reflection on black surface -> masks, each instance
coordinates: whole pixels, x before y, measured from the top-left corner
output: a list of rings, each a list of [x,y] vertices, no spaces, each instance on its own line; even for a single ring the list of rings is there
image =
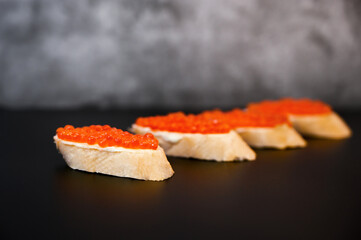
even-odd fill
[[[256,150],[257,156],[257,160],[263,161],[263,159],[267,159],[265,161],[279,160],[286,161],[290,161],[293,159],[305,159],[304,156],[309,159],[317,159],[318,157],[323,158],[328,155],[337,153],[341,151],[345,151],[347,146],[347,142],[351,139],[338,140],[316,139],[310,138],[306,138],[307,144],[306,148],[298,148],[282,150],[268,149],[260,149]]]
[[[193,159],[182,158],[172,157],[168,157],[169,161],[176,170],[181,172],[183,174],[181,176],[177,176],[177,178],[182,178],[182,180],[198,186],[205,186],[209,185],[209,181],[214,181],[220,184],[227,184],[232,181],[238,175],[242,168],[242,164],[250,164],[247,162],[222,162],[208,161]]]
[[[59,218],[58,224],[70,235],[62,235],[62,238],[75,237],[98,237],[117,234],[121,237],[125,230],[131,235],[136,233],[141,221],[149,222],[155,219],[159,219],[159,212],[162,208],[162,196],[164,187],[167,182],[156,182],[135,180],[73,170],[66,166],[56,169],[53,187],[55,198],[55,204]],[[79,231],[83,234],[78,236]],[[117,233],[117,229],[122,230]]]
[[[92,209],[95,208],[112,209],[133,208],[137,208],[138,211],[144,208],[150,208],[154,205],[158,204],[165,182],[156,182],[135,180],[126,178],[122,178],[73,170],[65,166],[57,170],[54,185],[55,192],[63,205],[69,205],[70,208],[77,207],[73,205],[79,204],[83,207],[86,205]]]
[[[310,150],[314,151],[318,151],[319,153],[323,153],[331,151],[340,150],[344,147],[345,147],[348,141],[350,141],[350,139],[334,140],[325,139],[305,138],[308,144],[306,147]]]

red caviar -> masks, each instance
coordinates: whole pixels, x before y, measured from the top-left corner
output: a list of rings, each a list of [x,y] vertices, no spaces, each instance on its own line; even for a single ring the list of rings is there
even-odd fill
[[[97,144],[101,147],[119,147],[135,149],[157,149],[158,145],[158,141],[152,134],[148,133],[144,135],[134,135],[126,131],[121,130],[113,127],[113,128],[108,125],[100,126],[102,125],[93,125],[79,128],[75,128],[71,125],[67,125],[63,128],[58,128],[56,132],[59,139],[75,142],[82,143],[86,143],[92,145]]]
[[[324,114],[328,114],[332,112],[332,110],[330,106],[320,101],[307,99],[298,99],[284,98],[284,99],[273,101],[269,101],[269,100],[257,103],[253,103],[249,104],[247,110],[251,112],[256,112],[274,114],[284,114],[303,115]]]
[[[235,109],[228,112],[223,112],[219,110],[206,111],[200,114],[201,117],[226,123],[230,125],[233,129],[237,128],[246,127],[273,127],[279,125],[286,124],[290,125],[288,118],[284,115],[275,115],[255,113],[246,112],[239,109]]]
[[[228,133],[231,129],[228,124],[219,122],[220,121],[206,120],[196,115],[191,114],[187,115],[182,112],[177,112],[175,113],[171,113],[165,116],[141,117],[136,120],[136,125],[144,127],[148,127],[153,130],[174,132],[187,133],[200,133],[204,134],[221,133]]]

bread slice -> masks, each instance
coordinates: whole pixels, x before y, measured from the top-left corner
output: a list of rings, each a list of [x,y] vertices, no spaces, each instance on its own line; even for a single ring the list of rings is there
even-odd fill
[[[255,160],[256,154],[242,139],[236,132],[232,131],[228,133],[216,134],[184,133],[161,131],[154,131],[148,127],[144,127],[133,124],[131,131],[138,134],[152,133],[158,140],[161,147],[164,148],[165,152],[168,156],[172,156],[189,158],[193,158],[205,160],[212,160],[220,162],[225,161]]]
[[[234,130],[244,139],[244,141],[252,147],[261,148],[272,148],[281,149],[302,147],[306,147],[306,141],[294,129],[286,124],[282,124],[274,127],[254,127],[238,128]]]
[[[247,109],[248,112],[263,112],[269,114],[287,116],[295,129],[303,135],[319,138],[332,139],[343,139],[351,136],[351,130],[338,114],[333,111],[332,110],[331,106],[319,100],[313,100],[305,98],[300,99],[286,98],[278,100],[268,100],[256,103],[252,103],[248,104]]]
[[[125,177],[144,180],[160,181],[171,177],[174,173],[172,168],[166,157],[162,148],[158,146],[157,150],[147,149],[131,149],[119,147],[108,147],[102,148],[97,145],[90,145],[86,143],[71,142],[60,139],[56,135],[54,138],[56,146],[64,158],[69,167],[73,169],[110,175],[121,177]]]
[[[289,114],[289,118],[292,123],[294,128],[303,135],[308,136],[320,138],[333,139],[341,139],[350,137],[352,133],[351,130],[341,117],[335,112],[332,112],[328,114],[310,115],[293,115]]]
[[[253,113],[247,112],[238,108],[233,109],[233,110],[225,112],[218,109],[207,111],[205,111],[198,115],[199,117],[204,119],[223,123],[227,124],[241,136],[244,141],[252,147],[259,148],[273,148],[280,149],[300,147],[306,147],[306,142],[291,126],[291,124],[286,115],[279,115],[259,113]]]

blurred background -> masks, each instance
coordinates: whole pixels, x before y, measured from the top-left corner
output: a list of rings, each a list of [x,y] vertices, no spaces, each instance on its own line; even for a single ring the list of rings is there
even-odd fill
[[[244,106],[251,101],[289,96],[320,99],[329,103],[338,109],[361,109],[361,1],[357,0],[159,0],[46,0],[0,0],[0,106],[9,109],[71,109],[84,107],[109,108],[177,108],[182,109]]]

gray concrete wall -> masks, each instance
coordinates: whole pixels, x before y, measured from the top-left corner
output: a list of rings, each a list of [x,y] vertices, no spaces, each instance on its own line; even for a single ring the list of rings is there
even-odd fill
[[[276,98],[285,96],[318,98],[340,108],[361,108],[361,2],[357,0],[173,0],[103,0],[99,1],[69,0],[62,1],[18,0],[0,0],[0,106],[19,108],[35,107],[40,108],[63,108],[93,105],[103,107],[231,107],[266,98]]]

